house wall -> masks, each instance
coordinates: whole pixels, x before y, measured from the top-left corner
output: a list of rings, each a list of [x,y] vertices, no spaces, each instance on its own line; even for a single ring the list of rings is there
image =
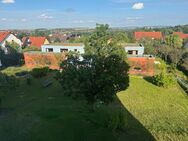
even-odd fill
[[[6,38],[3,42],[2,41],[0,45],[4,48],[5,48],[6,42],[10,42],[15,41],[13,42],[17,43],[20,47],[22,44],[21,40],[17,38],[17,37],[12,34],[10,34],[10,35],[6,37]]]
[[[65,60],[65,54],[59,53],[50,53],[34,52],[28,52],[24,53],[24,58],[26,67],[32,69],[38,67],[49,67],[50,69],[54,69],[56,70],[60,69],[60,65],[63,60]]]
[[[137,47],[125,47],[125,50],[128,54],[128,51],[138,51],[138,56],[142,56],[144,53],[144,47],[139,47],[141,46]]]
[[[129,63],[130,67],[129,74],[136,75],[152,76],[154,75],[154,64],[155,58],[143,57],[130,57],[132,58],[128,58]],[[141,69],[138,69],[139,68]]]
[[[43,45],[42,48],[42,52],[46,52],[46,49],[51,48],[53,48],[53,52],[56,53],[60,53],[61,51],[59,50],[63,49],[67,49],[69,51],[75,51],[73,50],[78,49],[76,50],[82,54],[84,53],[84,45],[80,46],[70,46],[56,45]]]
[[[46,45],[50,44],[48,40],[46,38],[44,44],[45,45]]]

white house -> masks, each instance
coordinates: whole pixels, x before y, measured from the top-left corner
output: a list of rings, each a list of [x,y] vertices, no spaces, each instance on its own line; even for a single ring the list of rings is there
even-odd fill
[[[137,45],[139,44],[127,44],[123,46],[125,49],[125,50],[129,56],[143,56],[144,54],[144,46],[141,44]]]
[[[85,53],[84,52],[84,44],[80,43],[62,43],[64,44],[51,45],[53,44],[49,45],[42,45],[42,52],[47,52],[62,53],[71,51],[78,52],[81,54]]]
[[[6,42],[11,42],[9,43],[13,42],[17,43],[20,47],[22,44],[21,40],[19,39],[13,34],[9,32],[0,32],[0,47],[4,50],[5,50],[6,44]]]

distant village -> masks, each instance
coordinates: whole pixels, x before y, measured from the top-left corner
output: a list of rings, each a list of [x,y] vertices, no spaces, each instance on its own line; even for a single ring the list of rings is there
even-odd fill
[[[79,54],[84,54],[84,49],[85,45],[84,42],[78,42],[83,35],[79,33],[70,33],[66,34],[56,33],[49,34],[48,37],[44,36],[32,36],[28,35],[24,36],[20,39],[16,33],[8,31],[0,31],[0,45],[1,49],[5,54],[9,55],[9,50],[6,45],[9,43],[13,43],[19,46],[20,50],[24,50],[23,53],[25,66],[29,68],[43,67],[46,66],[52,69],[60,69],[59,63],[66,58],[66,53],[71,51],[81,53]],[[145,54],[145,48],[144,43],[140,42],[144,39],[163,41],[165,40],[165,36],[162,32],[148,31],[134,31],[134,42],[130,43],[121,43],[121,45],[126,51],[131,68],[130,70],[130,74],[135,74],[150,75],[150,76],[154,75],[154,64],[156,63],[154,54]],[[176,35],[183,40],[188,38],[188,34],[184,34],[183,32],[173,32],[172,35]],[[0,59],[0,67],[4,67],[2,62]],[[183,46],[188,47],[188,40]],[[77,42],[69,42],[77,40]]]

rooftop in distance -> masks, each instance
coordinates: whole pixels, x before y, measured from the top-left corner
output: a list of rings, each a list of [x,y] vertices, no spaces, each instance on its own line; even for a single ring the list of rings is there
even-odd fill
[[[82,43],[53,43],[46,46],[79,46],[77,47],[81,46],[84,46],[84,44]]]
[[[135,43],[124,43],[119,45],[122,45],[120,46],[127,47],[145,47],[141,44]]]

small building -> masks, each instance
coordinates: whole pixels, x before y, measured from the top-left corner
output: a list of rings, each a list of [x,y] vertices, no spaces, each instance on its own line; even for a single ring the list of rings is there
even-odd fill
[[[44,45],[48,45],[49,43],[49,42],[46,37],[36,37],[32,36],[34,37],[23,37],[22,41],[23,43],[22,47],[35,47],[39,49],[40,50],[41,50],[41,46]]]
[[[124,47],[126,52],[128,55],[128,56],[132,55],[130,56],[143,56],[144,54],[144,46],[141,44],[126,44],[122,46]]]
[[[141,44],[124,44],[123,47],[124,47],[126,52],[127,52],[128,60],[130,67],[129,74],[136,75],[153,76],[154,74],[154,64],[155,58],[153,56],[149,55],[144,55],[144,46]]]
[[[65,53],[70,51],[79,52],[81,54],[83,54],[85,52],[84,49],[84,44],[80,43],[64,43],[60,44],[56,44],[44,45],[42,47],[42,52],[48,52],[61,53]]]
[[[172,34],[177,35],[182,39],[184,39],[188,38],[188,34],[184,34],[183,32],[175,32]]]
[[[139,41],[137,40],[146,39],[159,40],[163,39],[163,37],[162,32],[135,32],[135,36],[134,34],[136,40]]]
[[[22,43],[20,39],[19,39],[13,34],[10,32],[6,31],[4,32],[0,32],[0,46],[5,52],[6,46],[7,41],[9,43],[14,42],[18,44],[20,47],[22,44]]]

